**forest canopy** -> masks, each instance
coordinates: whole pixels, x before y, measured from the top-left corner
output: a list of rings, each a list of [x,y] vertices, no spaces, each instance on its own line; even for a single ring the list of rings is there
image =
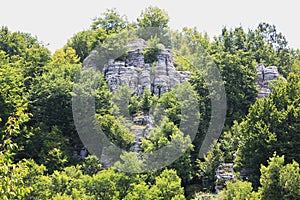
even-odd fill
[[[274,25],[263,22],[255,29],[246,30],[242,27],[224,27],[217,36],[210,38],[207,33],[201,33],[195,28],[186,27],[181,30],[172,30],[169,26],[170,18],[165,10],[152,6],[143,10],[135,21],[130,21],[115,9],[109,9],[92,20],[90,28],[74,34],[63,47],[52,54],[43,43],[29,33],[13,32],[6,25],[0,28],[0,199],[99,199],[103,200],[120,199],[130,200],[139,199],[217,199],[300,199],[300,73],[300,59],[299,50],[290,48],[285,37]],[[92,154],[81,140],[75,125],[72,104],[75,88],[89,83],[85,82],[78,86],[75,81],[78,74],[82,73],[82,64],[95,48],[107,49],[112,48],[105,41],[127,32],[136,31],[138,39],[145,41],[146,47],[142,53],[145,55],[145,62],[152,66],[151,73],[155,73],[155,64],[164,47],[173,53],[175,70],[192,72],[188,82],[190,86],[185,91],[173,89],[155,96],[151,90],[145,90],[141,96],[132,94],[129,87],[121,87],[115,92],[109,91],[107,79],[100,73],[93,74],[96,86],[91,94],[95,100],[95,115],[91,117],[99,126],[108,139],[127,152],[120,155],[120,160],[108,168],[102,159]],[[176,151],[183,155],[171,164],[160,169],[145,173],[128,173],[128,169],[139,172],[152,163],[144,163],[132,147],[136,136],[131,130],[139,130],[144,124],[135,124],[129,121],[142,115],[146,115],[153,111],[158,113],[160,108],[166,113],[162,118],[156,119],[157,125],[149,133],[148,138],[140,139],[140,152],[149,153],[176,142]],[[195,63],[204,69],[212,65],[216,66],[225,89],[227,107],[221,136],[211,146],[209,151],[203,158],[199,157],[199,151],[213,117],[211,97],[215,94],[209,89],[219,84],[214,82],[207,82],[204,77],[209,77],[209,70],[195,70]],[[258,64],[277,67],[280,77],[270,83],[271,92],[268,97],[258,98],[258,88],[256,82]],[[180,100],[177,91],[193,96],[201,113],[194,117],[199,121],[193,122],[196,133],[194,138],[189,137],[189,130],[180,128],[180,124],[189,120],[180,112],[184,106],[192,113],[194,107],[190,102]],[[220,182],[216,175],[216,171],[222,163],[233,163],[233,180]],[[118,102],[128,102],[127,107],[118,106]],[[115,49],[121,49],[120,43],[115,43]],[[117,58],[121,62],[127,59],[126,56]],[[154,35],[146,28],[155,28]],[[220,193],[216,188],[220,184],[223,188]],[[125,117],[121,113],[128,113]]]

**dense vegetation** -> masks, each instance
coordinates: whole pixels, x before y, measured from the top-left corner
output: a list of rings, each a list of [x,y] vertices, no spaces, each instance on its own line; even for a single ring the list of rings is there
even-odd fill
[[[75,34],[63,48],[59,49],[53,54],[40,42],[29,34],[20,32],[11,32],[6,26],[0,29],[0,181],[0,199],[128,199],[201,199],[201,193],[215,193],[215,171],[219,164],[225,162],[234,162],[237,175],[244,169],[249,169],[250,173],[245,180],[236,179],[235,181],[226,183],[225,189],[214,198],[227,199],[300,199],[300,167],[300,56],[298,50],[290,49],[284,36],[276,30],[274,25],[262,23],[254,30],[245,31],[242,27],[232,28],[223,27],[220,35],[210,40],[207,34],[198,32],[196,28],[185,28],[180,31],[171,30],[168,26],[169,18],[165,11],[156,7],[149,7],[143,11],[135,22],[130,22],[113,8],[94,20],[89,29]],[[194,73],[190,79],[191,91],[197,99],[200,110],[198,131],[194,140],[185,134],[185,130],[178,130],[181,120],[180,103],[174,90],[163,94],[160,98],[153,96],[147,89],[141,99],[136,96],[127,96],[128,88],[120,88],[114,95],[107,89],[105,79],[100,75],[96,77],[99,84],[94,95],[96,100],[96,118],[100,124],[104,133],[118,146],[128,150],[133,140],[133,135],[129,131],[127,121],[119,115],[127,112],[131,115],[140,111],[147,113],[153,104],[164,109],[166,114],[159,125],[150,134],[150,140],[143,140],[142,147],[144,152],[150,152],[160,148],[175,140],[181,148],[187,144],[188,148],[179,159],[167,167],[148,173],[134,174],[117,171],[127,168],[139,170],[146,164],[139,161],[133,152],[121,156],[122,162],[116,163],[115,167],[105,168],[96,156],[90,155],[83,160],[73,157],[73,151],[79,152],[83,145],[75,128],[72,111],[72,98],[75,75],[81,70],[81,64],[91,51],[107,39],[128,30],[140,30],[140,36],[147,41],[148,47],[144,52],[149,63],[155,62],[156,55],[160,50],[159,43],[173,50],[177,69],[190,71]],[[195,63],[208,67],[211,60],[216,64],[223,79],[227,97],[227,108],[225,124],[222,135],[203,159],[199,159],[198,152],[209,125],[211,116],[211,105],[208,84],[203,77],[205,72],[195,71]],[[256,73],[255,67],[259,62],[267,66],[277,66],[282,76],[272,84],[273,90],[269,97],[257,100]],[[130,101],[127,109],[111,102],[126,101],[125,96]],[[148,35],[146,27],[156,27],[156,36]]]

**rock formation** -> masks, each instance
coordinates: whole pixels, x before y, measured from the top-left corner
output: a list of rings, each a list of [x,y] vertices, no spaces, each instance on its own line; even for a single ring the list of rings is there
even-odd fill
[[[140,96],[142,95],[144,90],[147,88],[154,94],[158,96],[168,91],[177,84],[182,83],[191,76],[191,72],[183,71],[177,71],[174,66],[173,56],[169,49],[162,47],[162,50],[158,53],[157,57],[157,61],[154,63],[145,63],[144,53],[143,52],[146,47],[145,41],[134,41],[129,44],[131,50],[127,52],[126,61],[109,60],[111,61],[105,65],[102,71],[108,83],[108,87],[111,91],[115,91],[118,86],[123,85],[127,85],[131,88],[132,92]],[[83,67],[90,67],[95,69],[99,69],[96,62],[97,58],[98,52],[94,50],[83,62]]]
[[[233,163],[221,163],[218,167],[216,171],[215,178],[216,176],[217,182],[217,183],[215,187],[216,192],[219,193],[224,187],[226,182],[231,181],[232,181],[236,178],[234,174]]]
[[[273,80],[278,79],[279,75],[278,70],[276,66],[272,66],[266,67],[262,64],[260,64],[256,67],[258,75],[257,76],[257,86],[259,90],[258,98],[260,99],[261,98],[266,97],[270,94],[271,90],[269,86],[269,82]]]

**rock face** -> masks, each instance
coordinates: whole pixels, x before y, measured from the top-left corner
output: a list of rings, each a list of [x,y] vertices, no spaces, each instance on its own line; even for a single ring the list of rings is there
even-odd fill
[[[234,174],[233,163],[221,163],[218,167],[215,174],[217,181],[218,184],[216,184],[215,189],[218,194],[224,187],[225,183],[229,181],[232,181],[236,178]]]
[[[158,96],[168,91],[177,84],[182,83],[191,76],[191,72],[183,71],[177,71],[174,66],[173,56],[169,49],[163,48],[157,56],[157,62],[151,64],[145,62],[143,51],[146,47],[145,42],[140,41],[128,44],[133,50],[127,51],[126,61],[118,61],[112,60],[107,64],[103,67],[103,73],[108,83],[108,87],[111,91],[115,91],[118,86],[123,85],[127,85],[131,88],[132,92],[140,96],[142,95],[144,90],[147,88],[154,94]],[[97,69],[97,65],[95,57],[97,57],[98,52],[94,50],[83,62],[83,67],[89,67]]]
[[[133,119],[134,126],[132,126],[130,131],[134,133],[135,133],[135,139],[130,149],[131,151],[138,152],[142,151],[141,145],[142,143],[142,139],[144,138],[148,138],[150,131],[153,129],[154,125],[154,117],[151,115],[143,115],[141,116],[135,116]]]
[[[260,64],[256,67],[258,75],[257,76],[257,85],[259,89],[258,99],[265,97],[267,97],[271,91],[270,87],[269,86],[269,82],[273,80],[278,79],[279,75],[277,67],[275,66],[264,67],[264,65],[262,64]]]

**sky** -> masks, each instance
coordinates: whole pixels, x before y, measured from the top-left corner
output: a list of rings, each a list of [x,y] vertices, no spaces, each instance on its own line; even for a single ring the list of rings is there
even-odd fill
[[[300,28],[298,22],[300,19],[299,4],[299,0],[287,0],[283,1],[275,0],[253,0],[249,1],[241,0],[209,0],[204,1],[198,0],[84,0],[0,0],[0,26],[4,25],[13,31],[20,31],[30,33],[44,43],[53,52],[57,49],[63,47],[70,38],[76,33],[80,31],[89,29],[93,18],[99,16],[109,8],[116,8],[121,15],[126,15],[130,21],[134,21],[140,15],[141,11],[151,5],[160,7],[168,12],[170,19],[170,27],[174,29],[180,29],[184,27],[196,27],[199,31],[208,33],[211,38],[216,35],[219,35],[224,26],[231,28],[241,26],[245,29],[255,29],[261,21],[276,25],[278,31],[283,33],[289,42],[289,46],[296,49],[300,49]]]

